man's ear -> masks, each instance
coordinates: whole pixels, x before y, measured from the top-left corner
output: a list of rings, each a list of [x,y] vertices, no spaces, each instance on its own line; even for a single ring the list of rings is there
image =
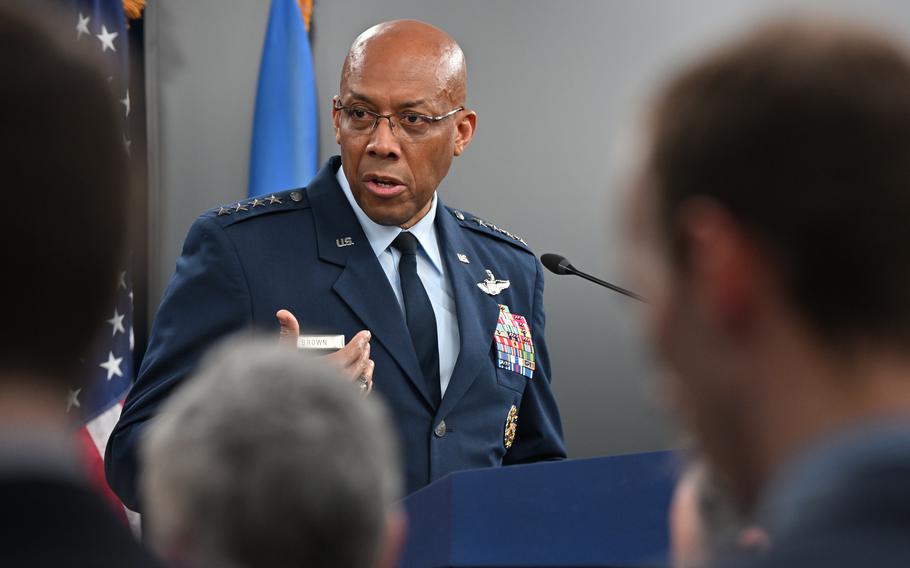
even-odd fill
[[[462,154],[469,144],[473,136],[476,129],[476,123],[477,117],[476,112],[469,110],[465,110],[462,115],[458,120],[456,127],[456,135],[454,155],[458,156]]]
[[[340,126],[341,112],[336,107],[336,102],[338,98],[337,96],[332,98],[332,119],[334,130],[336,143],[340,145],[341,143],[340,130]]]
[[[376,568],[396,568],[399,566],[406,538],[407,530],[407,521],[403,510],[400,506],[396,505],[387,513],[386,530]]]
[[[693,288],[697,292],[692,301],[701,302],[707,316],[717,325],[726,331],[741,331],[752,323],[765,297],[770,291],[769,264],[760,245],[729,212],[726,208],[708,198],[693,198],[682,204],[679,210],[678,221],[685,248],[688,275]]]

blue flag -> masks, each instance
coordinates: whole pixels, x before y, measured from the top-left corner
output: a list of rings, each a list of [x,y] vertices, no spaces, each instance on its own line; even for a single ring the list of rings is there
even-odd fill
[[[272,0],[269,19],[260,66],[252,138],[248,195],[253,196],[304,186],[316,173],[318,166],[318,120],[315,83],[310,45],[298,2],[294,0]]]

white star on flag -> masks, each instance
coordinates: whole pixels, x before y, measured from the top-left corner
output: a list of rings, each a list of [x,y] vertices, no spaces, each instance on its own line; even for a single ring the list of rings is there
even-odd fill
[[[107,371],[107,380],[111,380],[115,375],[122,378],[123,374],[120,368],[123,358],[115,358],[112,352],[109,352],[109,356],[107,361],[98,365]]]
[[[107,320],[106,319],[107,323],[111,324],[113,328],[112,337],[116,336],[117,332],[125,333],[126,331],[123,325],[123,320],[126,314],[120,314],[115,307],[114,315],[111,319]]]
[[[114,40],[120,34],[117,32],[109,32],[106,30],[106,26],[102,25],[102,33],[95,36],[102,42],[102,52],[106,52],[109,48],[112,51],[117,52],[113,42]]]
[[[90,35],[90,32],[88,28],[88,24],[91,18],[87,17],[84,17],[82,13],[79,13],[78,18],[78,22],[76,27],[77,35],[77,40],[79,40],[82,35]]]
[[[123,104],[125,108],[125,117],[129,117],[131,106],[130,99],[129,90],[127,88],[125,98],[120,100],[121,104]]]
[[[74,407],[79,408],[81,405],[78,399],[78,397],[82,389],[70,390],[68,395],[67,404],[67,413]]]
[[[134,349],[135,342],[134,335],[134,331],[132,326],[131,325],[129,333],[130,351],[132,352]]]

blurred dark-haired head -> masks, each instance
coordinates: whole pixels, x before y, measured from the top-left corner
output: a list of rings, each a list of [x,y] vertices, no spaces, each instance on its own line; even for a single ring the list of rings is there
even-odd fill
[[[901,359],[910,343],[910,59],[905,48],[878,31],[827,21],[803,19],[770,23],[712,52],[673,77],[660,92],[650,113],[629,215],[633,272],[652,303],[647,318],[652,341],[672,371],[666,387],[683,421],[696,432],[706,452],[724,467],[741,498],[750,500],[769,473],[769,467],[811,437],[847,417],[882,413],[886,389],[859,393],[873,383],[870,363]]]
[[[720,204],[761,243],[776,265],[793,305],[824,340],[846,343],[868,337],[910,344],[910,185],[910,61],[902,47],[870,31],[793,23],[768,27],[738,45],[713,56],[671,83],[656,107],[653,124],[654,143],[650,163],[657,203],[676,263],[685,268],[689,251],[677,221],[681,210],[692,198],[707,197]]]
[[[74,45],[69,28],[58,29],[47,23],[52,16],[27,10],[16,4],[0,7],[0,176],[3,186],[0,263],[3,271],[0,297],[4,299],[0,353],[0,377],[44,377],[63,385],[77,372],[79,361],[88,348],[115,289],[126,224],[127,176],[125,151],[119,128],[117,106],[105,77],[94,60]]]

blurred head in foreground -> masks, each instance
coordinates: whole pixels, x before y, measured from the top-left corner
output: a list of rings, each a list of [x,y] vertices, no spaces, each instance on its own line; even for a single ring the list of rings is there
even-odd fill
[[[403,517],[396,504],[400,489],[397,453],[386,411],[375,397],[363,398],[354,387],[314,359],[269,342],[235,338],[211,353],[196,375],[170,399],[144,440],[142,491],[146,508],[145,523],[150,541],[165,558],[180,566],[384,568],[395,566],[404,531]]]
[[[4,566],[158,566],[137,543],[123,519],[123,512],[101,498],[85,467],[73,424],[86,367],[81,363],[113,304],[126,228],[127,159],[120,128],[122,114],[97,59],[98,47],[75,44],[72,26],[57,26],[58,13],[44,11],[36,2],[4,2],[0,7],[0,174],[3,185],[4,218],[0,224],[0,296],[3,300],[0,346],[0,510]]]
[[[769,541],[763,530],[750,524],[750,519],[736,504],[725,482],[702,461],[696,460],[687,465],[680,478],[675,490],[670,510],[669,526],[672,563],[673,568],[695,568],[706,566],[717,553],[728,547],[761,550],[767,547]]]
[[[54,27],[52,15],[15,4],[0,6],[0,141],[0,165],[6,214],[0,226],[0,267],[0,297],[4,298],[2,340],[0,344],[0,423],[24,419],[39,406],[60,410],[46,415],[65,415],[67,390],[77,384],[81,361],[113,300],[126,225],[127,175],[126,156],[120,134],[118,105],[97,62],[72,41],[71,29]]]
[[[706,455],[728,480],[740,504],[751,505],[771,477],[805,446],[843,427],[907,414],[910,409],[910,137],[910,60],[904,48],[877,32],[819,20],[769,24],[707,55],[675,76],[658,95],[647,123],[641,166],[631,192],[629,222],[631,270],[650,302],[647,325],[654,344],[672,371],[667,387],[683,422],[695,432]]]

